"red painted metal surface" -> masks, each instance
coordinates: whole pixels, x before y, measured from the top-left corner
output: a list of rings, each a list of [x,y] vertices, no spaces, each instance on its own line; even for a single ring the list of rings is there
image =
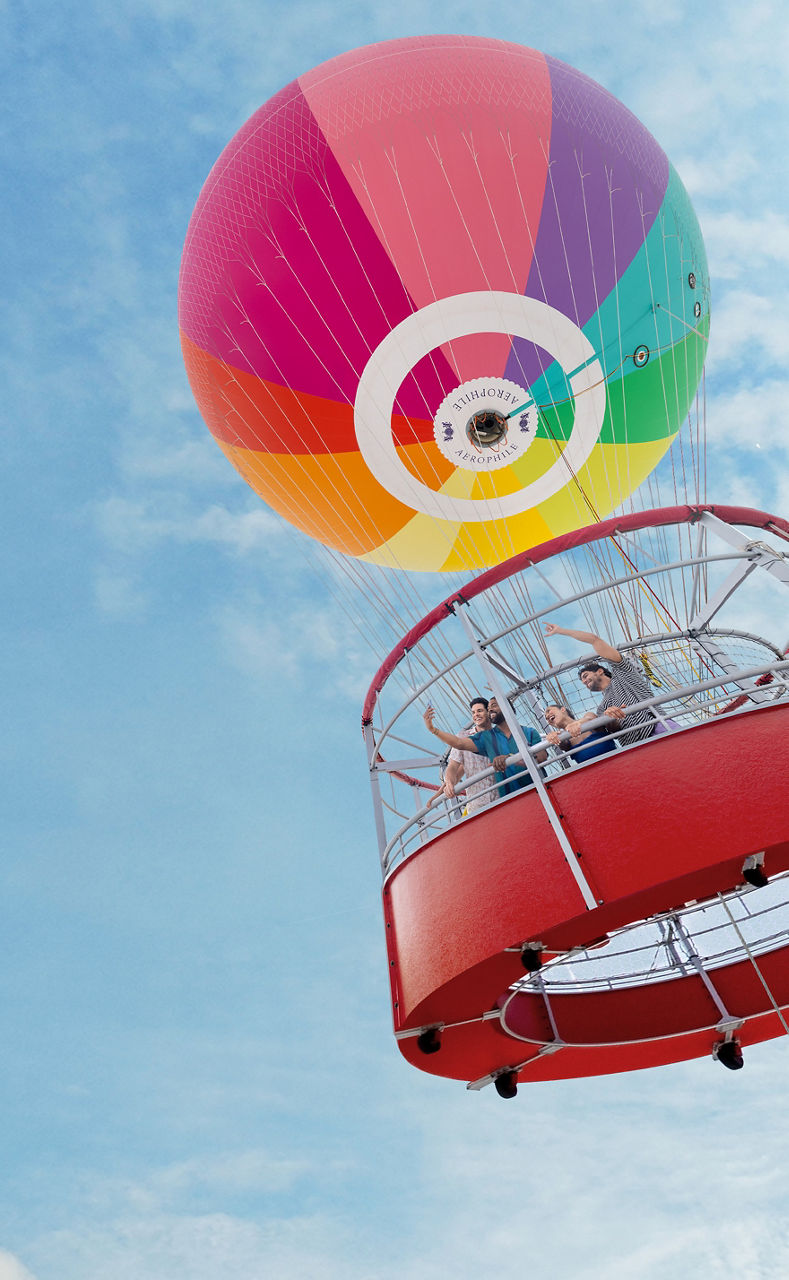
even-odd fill
[[[525,792],[438,835],[396,868],[383,887],[395,1031],[469,1021],[444,1029],[440,1053],[421,1054],[414,1036],[398,1040],[405,1058],[426,1071],[469,1081],[524,1061],[523,1081],[628,1070],[682,1059],[710,1051],[720,1014],[698,978],[683,978],[623,990],[552,996],[561,1038],[574,1043],[556,1053],[538,1056],[540,1048],[505,1032],[499,1019],[480,1020],[506,998],[510,985],[524,976],[519,953],[522,943],[540,940],[548,950],[587,944],[636,920],[737,887],[744,857],[764,849],[770,875],[789,868],[789,810],[786,781],[789,770],[789,706],[778,703],[667,735],[551,779],[546,786],[599,905],[587,909],[535,792]],[[715,970],[729,1010],[747,1020],[739,1038],[744,1044],[780,1033],[781,1025],[749,961]],[[511,1030],[544,1043],[553,1038],[543,1000],[531,993],[510,1001],[505,1018]],[[789,1002],[789,946],[762,957],[759,963],[782,1005]]]

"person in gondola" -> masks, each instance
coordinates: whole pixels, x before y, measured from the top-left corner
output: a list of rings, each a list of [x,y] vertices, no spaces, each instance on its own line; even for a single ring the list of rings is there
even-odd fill
[[[572,751],[568,758],[571,763],[580,764],[616,749],[616,742],[603,730],[592,730],[569,732],[568,726],[578,723],[569,707],[550,703],[544,710],[544,717],[552,730],[547,736],[546,740],[565,752]]]
[[[434,797],[434,802],[443,797],[450,799],[455,797],[457,788],[465,776],[466,782],[465,793],[459,799],[457,813],[464,804],[466,816],[470,816],[488,806],[497,797],[490,776],[480,781],[474,781],[474,776],[488,768],[488,763],[485,757],[477,753],[453,747],[450,751],[441,787]],[[475,733],[489,729],[491,724],[488,706],[488,699],[478,696],[471,700],[470,708]]]
[[[545,636],[564,635],[591,646],[603,661],[591,659],[583,663],[579,670],[579,678],[590,691],[599,692],[602,696],[596,710],[588,712],[564,727],[571,735],[582,732],[584,722],[602,716],[610,717],[613,728],[624,731],[617,734],[620,745],[625,746],[644,740],[654,733],[658,722],[649,707],[628,713],[627,708],[653,697],[653,691],[646,678],[629,658],[624,657],[613,645],[595,634],[561,627],[554,623],[546,623]]]
[[[491,724],[490,728],[477,731],[467,736],[450,734],[437,728],[434,723],[435,712],[431,705],[426,710],[423,717],[428,730],[449,746],[465,751],[475,752],[488,758],[494,765],[500,796],[510,794],[532,783],[532,776],[522,763],[505,765],[506,757],[516,754],[518,749],[514,739],[510,733],[503,714],[495,698],[490,698],[488,705]],[[520,725],[520,727],[528,745],[535,745],[541,741],[540,736],[532,727]],[[547,758],[547,753],[542,750],[534,754],[538,763],[543,763]]]

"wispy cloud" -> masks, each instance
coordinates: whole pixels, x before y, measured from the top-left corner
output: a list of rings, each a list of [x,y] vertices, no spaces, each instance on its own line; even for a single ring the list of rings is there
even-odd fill
[[[709,214],[704,219],[704,233],[714,279],[747,279],[757,294],[767,284],[776,284],[776,279],[768,274],[772,269],[789,266],[789,220],[781,211],[761,208],[757,205],[748,213],[733,212]]]
[[[188,1276],[190,1280],[248,1280],[251,1276],[276,1275],[295,1280],[305,1280],[318,1275],[342,1280],[344,1263],[350,1251],[338,1225],[327,1215],[297,1215],[266,1228],[221,1212],[201,1215],[177,1215],[123,1216],[101,1228],[60,1231],[39,1242],[36,1251],[42,1265],[64,1280],[105,1280],[109,1274],[116,1280],[172,1280],[177,1276]]]
[[[789,377],[754,382],[750,380],[728,393],[711,397],[708,416],[708,445],[720,455],[722,450],[738,449],[749,453],[754,466],[759,466],[759,460],[754,454],[753,450],[771,450],[776,455],[774,461],[780,466],[786,464],[789,451],[789,438],[785,424],[786,405],[789,394]],[[766,456],[763,461],[765,469],[770,465]],[[773,478],[766,474],[765,479]]]
[[[708,384],[713,395],[720,384],[728,390],[739,382],[752,386],[760,372],[767,373],[773,378],[778,370],[783,372],[789,362],[789,319],[778,295],[766,296],[738,287],[726,290],[715,310],[713,331],[708,362]],[[713,434],[717,425],[712,419],[710,429]]]
[[[0,1280],[36,1280],[32,1273],[15,1257],[4,1250],[0,1250]]]
[[[448,1274],[467,1280],[508,1274],[514,1257],[528,1249],[555,1280],[596,1280],[601,1274],[659,1280],[671,1269],[686,1274],[724,1275],[734,1254],[746,1280],[782,1280],[789,1258],[789,1238],[783,1215],[783,1160],[788,1124],[775,1103],[785,1075],[784,1045],[751,1048],[748,1054],[748,1083],[707,1062],[618,1078],[521,1087],[516,1102],[503,1104],[491,1091],[471,1096],[459,1086],[414,1075],[403,1081],[379,1058],[376,1075],[398,1117],[399,1139],[386,1127],[385,1147],[375,1105],[368,1114],[369,1143],[356,1149],[367,1188],[360,1200],[338,1203],[332,1211],[307,1208],[315,1193],[324,1195],[325,1147],[313,1141],[312,1162],[281,1160],[255,1149],[166,1165],[139,1184],[108,1183],[94,1188],[102,1220],[85,1214],[68,1229],[41,1234],[31,1255],[46,1274],[56,1258],[58,1280],[97,1280],[101,1277],[208,1280],[275,1274],[294,1280],[323,1276],[345,1280],[394,1280],[405,1273],[416,1280],[439,1280]],[[190,1196],[222,1205],[229,1193],[250,1195],[256,1207],[250,1213],[190,1210]],[[396,1203],[399,1227],[396,1244],[384,1227]],[[277,1195],[290,1191],[294,1194],[286,1209]]]
[[[167,542],[181,544],[211,544],[223,547],[236,554],[270,551],[272,545],[282,538],[284,533],[281,521],[261,505],[242,511],[232,511],[216,503],[202,509],[195,509],[178,494],[162,494],[150,493],[146,497],[134,498],[114,496],[102,501],[96,508],[97,528],[110,546],[127,554],[145,552]]]
[[[310,698],[334,700],[340,695],[360,703],[369,684],[372,664],[370,649],[335,601],[304,600],[299,604],[294,593],[293,602],[271,607],[271,601],[260,600],[228,605],[219,612],[219,627],[223,645],[232,662],[247,675],[251,675],[261,687],[276,690],[284,679],[291,683],[297,680],[312,691]],[[314,673],[321,668],[332,677],[315,684]]]

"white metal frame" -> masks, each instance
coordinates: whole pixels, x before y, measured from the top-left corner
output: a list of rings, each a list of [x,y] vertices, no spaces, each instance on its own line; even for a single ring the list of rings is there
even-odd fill
[[[789,700],[789,661],[778,659],[779,648],[745,631],[714,631],[710,625],[722,607],[758,567],[784,585],[789,585],[789,563],[786,556],[763,542],[749,538],[706,510],[699,518],[699,535],[695,554],[612,579],[562,598],[548,582],[557,599],[488,634],[475,618],[474,602],[459,599],[451,610],[462,629],[466,646],[420,683],[416,683],[409,653],[410,691],[395,712],[377,728],[368,723],[364,729],[382,871],[386,878],[401,860],[449,825],[458,803],[420,804],[419,790],[427,785],[411,775],[425,768],[436,769],[443,758],[427,748],[422,755],[386,760],[382,756],[390,743],[398,742],[421,748],[396,733],[397,722],[443,680],[461,671],[472,658],[478,665],[484,682],[496,695],[525,767],[530,765],[531,781],[588,910],[598,905],[578,862],[581,851],[574,849],[559,820],[533,755],[549,744],[529,746],[524,739],[512,699],[533,696],[533,690],[577,666],[578,659],[551,666],[533,677],[523,678],[495,648],[501,640],[563,608],[660,574],[693,570],[689,624],[682,629],[655,633],[616,645],[622,652],[685,641],[708,665],[711,660],[722,674],[659,693],[631,709],[649,708],[662,720],[664,705],[694,699],[693,708],[678,711],[672,706],[670,718],[694,725],[707,718],[708,710],[698,697],[719,688],[722,698],[732,698],[734,690],[747,698],[735,715],[769,702]],[[407,816],[394,809],[397,828],[391,833],[381,789],[382,774],[396,775],[414,788],[416,812]],[[775,658],[761,665],[740,666],[723,647],[727,637],[750,641]],[[700,603],[702,570],[731,561],[732,571],[704,604]],[[709,533],[728,543],[728,551],[714,554],[702,549]],[[610,757],[605,755],[578,768],[603,768]],[[491,791],[495,789],[490,769],[475,775],[475,781],[488,779]],[[761,687],[754,682],[770,672],[773,680],[769,687]],[[652,738],[620,749],[648,749]],[[572,750],[562,755],[562,764],[572,757]],[[590,721],[589,728],[611,722]],[[493,801],[503,804],[512,796]],[[624,731],[611,734],[616,740]]]

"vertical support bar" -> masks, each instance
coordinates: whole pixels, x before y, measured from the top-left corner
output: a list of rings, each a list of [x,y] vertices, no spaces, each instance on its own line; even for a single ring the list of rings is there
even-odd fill
[[[521,730],[495,667],[488,659],[475,634],[466,611],[470,606],[465,602],[463,608],[455,611],[486,678],[505,716],[505,720],[525,765],[529,765],[533,782],[548,819],[587,908],[593,910],[599,903],[579,866],[577,856],[561,824],[537,765]]]
[[[695,971],[705,986],[713,1002],[721,1015],[721,1023],[736,1023],[740,1020],[732,1017],[726,1008],[720,995],[708,975],[692,943],[692,939],[678,916],[672,914],[669,918],[686,951],[688,962]]]
[[[543,999],[554,1038],[554,1043],[557,1048],[565,1044],[559,1033],[558,1028],[547,991],[546,986],[541,974],[536,975],[536,983],[539,989]]]
[[[703,523],[699,523],[697,533],[696,557],[698,562],[695,567],[693,576],[690,599],[688,610],[688,616],[693,617],[698,611],[700,607],[701,591],[702,558],[704,553],[704,546],[706,538],[706,528]]]
[[[688,630],[692,632],[709,626],[712,619],[739,587],[744,580],[752,573],[757,566],[753,560],[748,560],[737,565],[730,575],[703,607],[696,612],[688,624]]]
[[[432,838],[432,833],[426,826],[424,817],[416,817],[416,825],[420,844],[424,845],[426,841]],[[422,801],[422,797],[420,793],[420,789],[412,783],[411,787],[415,804],[415,812],[418,816],[424,807]]]
[[[379,856],[382,867],[385,873],[384,860],[384,855],[387,843],[383,806],[380,791],[380,779],[375,761],[376,749],[372,723],[363,725],[363,731],[368,760],[372,793],[375,825],[379,848]]]

